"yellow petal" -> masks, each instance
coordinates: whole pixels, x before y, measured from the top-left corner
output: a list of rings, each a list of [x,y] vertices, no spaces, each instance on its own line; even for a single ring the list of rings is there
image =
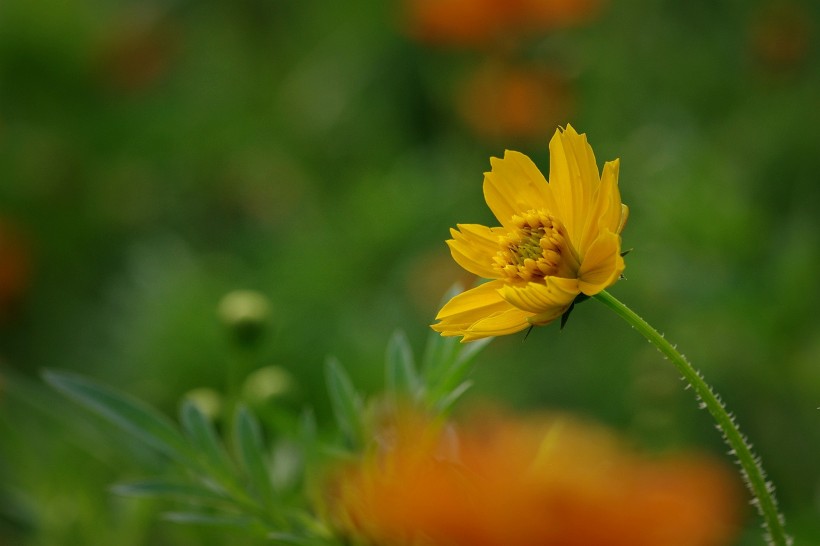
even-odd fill
[[[503,298],[512,305],[517,308],[537,316],[538,324],[543,324],[561,315],[569,306],[579,293],[578,280],[556,277],[546,277],[543,282],[530,282],[520,286],[507,285],[500,291]]]
[[[622,207],[618,185],[619,159],[605,163],[600,183],[594,194],[590,208],[587,212],[584,224],[583,234],[577,249],[581,258],[602,230],[608,230],[616,233],[620,232],[619,228],[622,212]]]
[[[472,273],[485,278],[498,278],[498,272],[492,268],[493,258],[500,249],[498,239],[506,231],[502,228],[490,228],[476,224],[458,224],[458,230],[450,229],[452,239],[447,241],[453,259],[462,267]]]
[[[592,296],[616,282],[624,269],[624,261],[620,254],[620,236],[610,231],[606,230],[600,233],[598,237],[592,244],[585,255],[578,273],[580,290],[587,295]]]
[[[489,314],[509,309],[509,305],[498,295],[498,290],[504,285],[503,281],[495,280],[480,285],[464,292],[452,298],[438,313],[436,320],[446,320],[453,324],[470,324]]]
[[[618,227],[616,232],[620,234],[625,226],[627,222],[629,215],[629,208],[626,204],[621,204],[621,210],[620,214]]]
[[[485,174],[483,189],[486,202],[496,217],[503,226],[509,227],[512,216],[534,209],[546,209],[556,216],[560,215],[556,201],[544,176],[527,156],[518,152],[506,151],[503,159],[491,158],[492,171]]]
[[[561,213],[561,218],[567,228],[570,239],[577,250],[580,245],[585,222],[591,208],[593,196],[599,184],[599,176],[593,151],[588,142],[585,134],[578,134],[572,126],[568,125],[565,131],[557,130],[550,142],[550,186]]]
[[[530,313],[511,307],[505,311],[491,315],[474,323],[463,332],[462,342],[468,342],[484,338],[511,334],[523,330],[532,324],[529,321]]]
[[[441,321],[431,327],[445,336],[463,336],[464,342],[482,338],[513,333],[522,330],[528,326],[527,318],[530,314],[515,308],[500,297],[498,291],[503,285],[503,281],[491,281],[456,296],[443,307],[435,319]]]
[[[604,165],[601,181],[601,186],[606,187],[605,196],[601,203],[601,214],[599,220],[599,226],[618,234],[622,228],[622,223],[623,207],[618,186],[619,160],[617,159]]]

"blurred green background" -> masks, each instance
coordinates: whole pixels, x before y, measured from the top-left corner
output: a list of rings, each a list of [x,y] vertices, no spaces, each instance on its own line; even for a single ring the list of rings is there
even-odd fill
[[[158,505],[111,495],[109,483],[163,469],[163,460],[44,386],[38,376],[44,367],[78,371],[152,402],[172,415],[185,392],[202,386],[222,390],[231,342],[215,311],[222,296],[234,289],[255,289],[269,298],[273,317],[253,366],[280,365],[295,383],[288,395],[270,402],[294,411],[313,406],[321,425],[331,425],[321,363],[334,353],[367,393],[380,389],[385,343],[401,327],[420,353],[442,295],[453,282],[473,282],[451,260],[444,241],[455,222],[495,224],[481,194],[482,174],[506,147],[526,152],[548,173],[548,141],[557,126],[569,123],[588,135],[599,163],[621,157],[621,195],[632,211],[623,246],[630,249],[625,277],[611,291],[668,335],[718,389],[763,458],[798,544],[820,544],[820,213],[820,3],[813,1],[532,1],[526,16],[512,16],[490,0],[388,1],[179,0],[172,2],[105,0],[3,0],[0,4],[0,545],[241,544],[227,532],[189,528],[157,519]],[[585,303],[561,332],[556,325],[497,340],[479,356],[471,398],[493,397],[520,408],[571,409],[619,427],[646,446],[726,451],[710,420],[655,351],[598,303]],[[751,508],[741,544],[762,544]]]

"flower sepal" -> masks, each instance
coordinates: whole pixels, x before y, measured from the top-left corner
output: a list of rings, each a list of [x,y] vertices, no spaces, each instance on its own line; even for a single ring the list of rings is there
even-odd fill
[[[568,309],[561,315],[560,330],[563,330],[565,326],[569,319],[570,315],[574,309],[576,304],[581,303],[592,297],[582,293],[576,297],[570,305]]]

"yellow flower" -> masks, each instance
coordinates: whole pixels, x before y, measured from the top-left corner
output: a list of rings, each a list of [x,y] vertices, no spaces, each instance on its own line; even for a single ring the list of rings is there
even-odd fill
[[[490,411],[474,415],[464,424],[433,423],[421,416],[401,416],[380,432],[380,446],[361,460],[338,469],[326,483],[323,496],[329,522],[339,533],[369,545],[418,546],[716,546],[731,544],[737,528],[738,488],[727,469],[711,459],[692,453],[656,457],[635,452],[609,430],[566,416],[535,416],[521,420]]]
[[[579,134],[569,124],[565,130],[558,129],[550,142],[550,179],[549,183],[530,159],[521,153],[506,151],[503,159],[491,158],[492,171],[485,174],[483,190],[486,202],[502,226],[492,228],[476,224],[460,224],[450,231],[453,239],[447,241],[455,261],[465,269],[490,281],[456,296],[441,309],[432,328],[446,336],[463,336],[462,342],[517,332],[530,326],[547,324],[565,313],[580,293],[591,297],[616,282],[624,269],[620,235],[628,216],[628,207],[622,204],[618,187],[619,160],[607,162],[600,177],[593,152],[584,134]]]

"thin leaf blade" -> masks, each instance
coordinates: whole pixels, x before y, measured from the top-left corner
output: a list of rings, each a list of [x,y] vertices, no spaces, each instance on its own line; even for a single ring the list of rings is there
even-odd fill
[[[437,401],[436,410],[441,414],[447,414],[455,403],[472,385],[472,381],[467,381],[463,382],[452,390],[444,397]]]
[[[157,498],[177,501],[192,502],[213,506],[222,506],[235,503],[232,499],[208,488],[190,484],[170,482],[162,479],[122,483],[110,487],[113,493],[124,496],[147,498]]]
[[[269,468],[265,458],[265,448],[259,423],[250,411],[244,406],[239,406],[235,414],[234,433],[235,447],[239,461],[253,489],[257,492],[260,499],[268,506],[273,502],[274,494]]]
[[[413,399],[417,397],[421,389],[421,383],[416,368],[413,353],[404,331],[398,330],[392,335],[388,345],[386,355],[386,380],[388,391],[392,394]]]
[[[353,386],[352,382],[342,366],[335,358],[329,357],[326,363],[326,379],[332,407],[339,427],[349,446],[354,448],[361,445],[363,436],[361,418],[363,404],[361,398]]]
[[[432,331],[429,334],[422,361],[422,373],[426,385],[434,384],[446,368],[448,364],[452,362],[458,350],[459,345],[458,340],[454,337],[445,337],[436,332]],[[454,297],[463,291],[463,287],[459,284],[454,284],[445,294],[440,303],[439,307],[442,307]]]
[[[471,342],[467,344],[460,343],[453,338],[446,338],[453,345],[449,351],[443,351],[431,357],[433,359],[431,369],[435,370],[436,374],[427,376],[425,399],[429,406],[443,412],[447,411],[452,405],[466,390],[465,383],[471,369],[471,365],[478,354],[491,342],[493,338],[487,338]],[[434,360],[441,357],[441,361]]]
[[[167,512],[163,514],[163,519],[176,523],[223,527],[233,527],[246,529],[256,524],[256,519],[245,516],[222,514],[214,514],[199,512]]]
[[[135,436],[151,447],[178,461],[190,462],[192,458],[191,450],[178,430],[168,418],[152,407],[137,399],[108,387],[102,385],[76,374],[53,371],[47,371],[42,374],[46,382],[65,395]]]
[[[206,465],[207,469],[217,474],[224,479],[228,479],[234,475],[234,467],[210,420],[202,413],[195,403],[190,400],[185,400],[180,409],[180,420],[187,437]]]

